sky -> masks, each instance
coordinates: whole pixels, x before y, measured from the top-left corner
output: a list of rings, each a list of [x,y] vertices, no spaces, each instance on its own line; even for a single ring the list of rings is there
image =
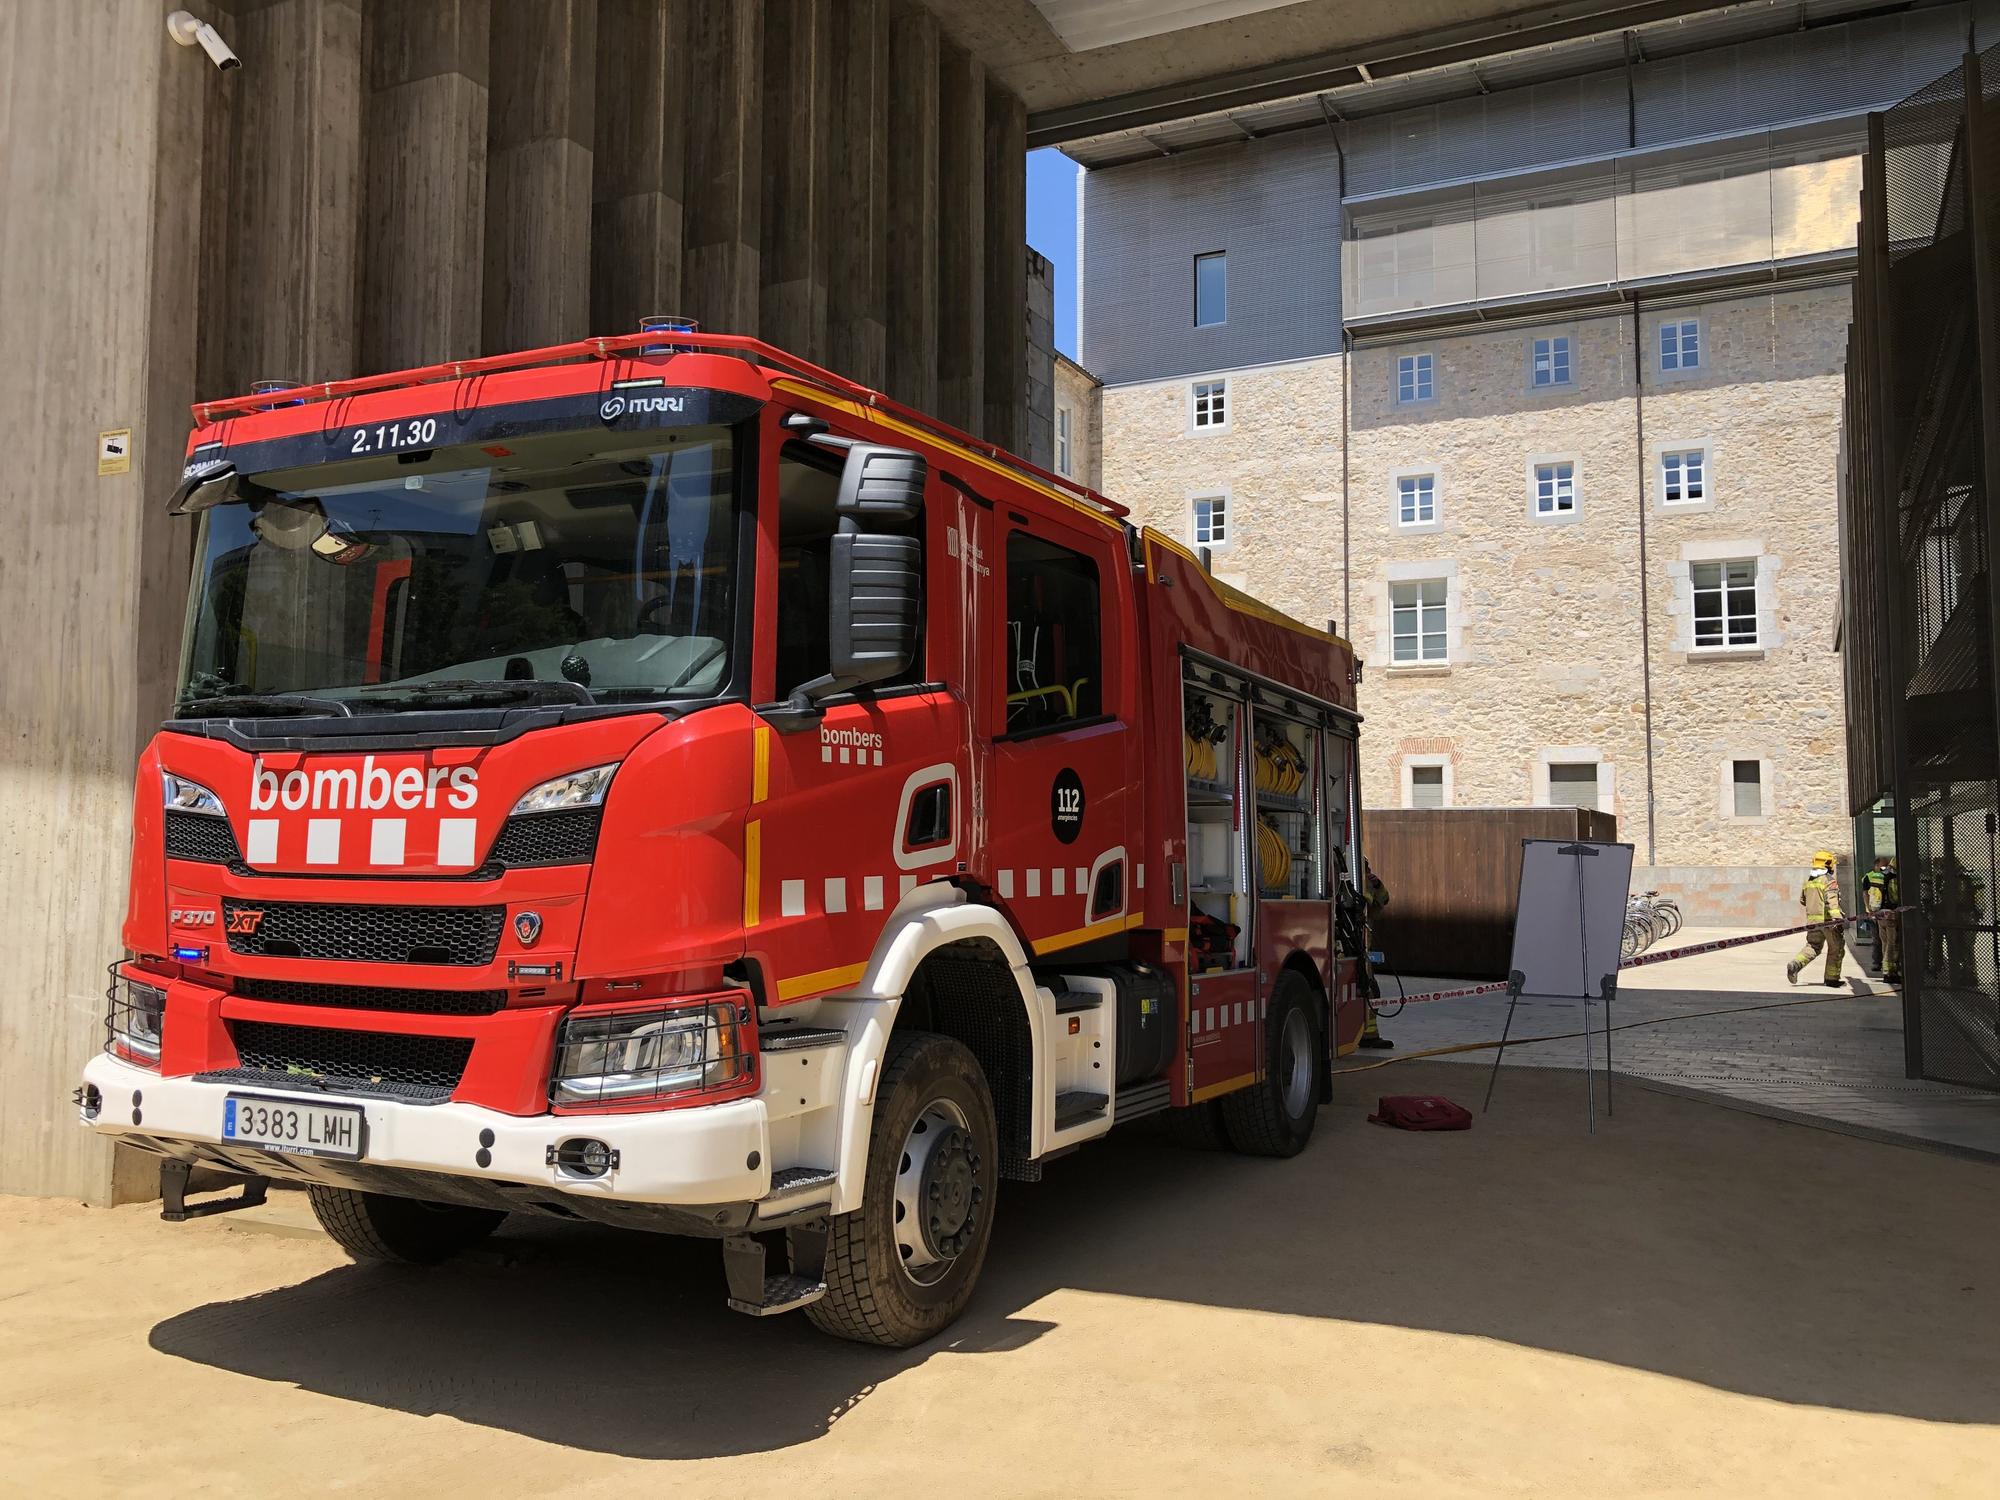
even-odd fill
[[[1032,151],[1027,156],[1027,239],[1030,246],[1051,260],[1055,269],[1055,347],[1074,360],[1077,356],[1077,261],[1076,178],[1081,168],[1054,148]]]

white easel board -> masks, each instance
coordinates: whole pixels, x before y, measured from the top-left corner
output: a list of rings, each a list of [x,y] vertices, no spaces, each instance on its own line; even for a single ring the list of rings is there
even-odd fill
[[[1605,979],[1618,973],[1633,861],[1632,845],[1581,840],[1524,839],[1511,965],[1521,995],[1603,999]]]

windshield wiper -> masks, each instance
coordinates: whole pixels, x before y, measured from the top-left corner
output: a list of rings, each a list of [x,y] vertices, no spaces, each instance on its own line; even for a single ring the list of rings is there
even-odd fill
[[[579,684],[565,680],[539,680],[535,679],[491,680],[457,679],[385,685],[368,693],[356,695],[356,701],[374,701],[381,698],[406,697],[422,699],[444,697],[456,698],[517,699],[545,702],[565,702],[588,705],[596,702],[590,691]]]
[[[247,716],[353,716],[347,704],[339,700],[302,694],[242,692],[204,696],[182,700],[176,704],[175,717]]]

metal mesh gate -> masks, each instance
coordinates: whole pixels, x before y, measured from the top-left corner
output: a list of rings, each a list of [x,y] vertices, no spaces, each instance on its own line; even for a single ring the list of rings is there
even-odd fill
[[[2000,778],[1995,691],[1994,513],[2000,490],[2000,98],[1999,48],[1962,66],[1871,121],[1863,191],[1857,319],[1851,336],[1847,422],[1847,650],[1869,658],[1850,667],[1851,717],[1885,713],[1889,722],[1857,725],[1855,765],[1878,768],[1850,788],[1856,814],[1886,789],[1896,806],[1903,900],[1918,907],[1903,922],[1907,1061],[1916,1076],[2000,1089],[2000,933],[1994,910]]]

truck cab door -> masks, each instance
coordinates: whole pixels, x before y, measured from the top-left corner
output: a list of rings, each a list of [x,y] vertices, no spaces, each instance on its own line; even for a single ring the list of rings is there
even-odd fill
[[[998,666],[987,804],[988,862],[994,894],[1039,957],[1122,936],[1137,909],[1131,820],[1139,808],[1131,789],[1135,642],[1130,579],[1121,532],[1114,527],[1033,520],[1003,507],[997,513],[996,584],[986,629],[987,647]]]

